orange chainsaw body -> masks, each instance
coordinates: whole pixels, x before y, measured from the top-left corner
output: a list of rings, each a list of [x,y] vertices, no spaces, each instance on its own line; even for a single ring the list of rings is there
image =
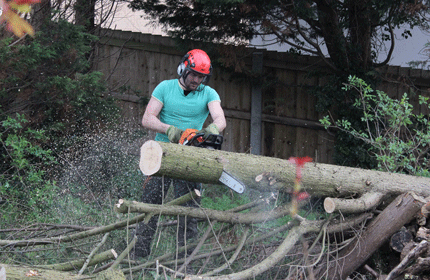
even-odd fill
[[[220,150],[223,142],[223,138],[222,135],[210,134],[205,137],[205,133],[200,132],[196,129],[186,129],[182,134],[180,140],[179,139],[179,144],[183,145],[199,147],[203,147],[204,148]]]
[[[179,144],[184,145],[189,145],[193,139],[195,137],[196,137],[198,130],[196,129],[186,129],[182,134],[180,140],[179,139]],[[196,138],[196,141],[200,143],[204,141],[202,136]]]

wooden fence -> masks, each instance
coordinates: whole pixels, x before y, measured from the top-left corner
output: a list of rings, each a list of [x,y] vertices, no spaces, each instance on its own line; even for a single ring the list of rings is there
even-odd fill
[[[325,131],[318,121],[322,116],[315,111],[316,100],[308,89],[326,82],[320,78],[313,77],[308,73],[324,66],[318,57],[296,56],[285,53],[249,48],[250,57],[244,62],[257,70],[277,78],[278,84],[263,89],[256,87],[248,80],[232,79],[230,74],[216,67],[209,83],[219,93],[227,120],[227,129],[223,132],[224,138],[223,150],[238,152],[248,152],[255,151],[262,155],[287,159],[292,156],[311,156],[315,162],[326,163],[333,163],[333,155],[334,137]],[[171,38],[154,35],[122,31],[102,30],[100,45],[98,49],[96,69],[104,73],[108,83],[114,92],[123,92],[119,96],[125,118],[138,127],[145,108],[139,104],[139,99],[143,97],[149,98],[156,85],[163,80],[177,77],[176,68],[184,53],[177,50],[174,42]],[[430,72],[399,67],[385,67],[379,70],[384,75],[385,80],[380,89],[390,93],[394,96],[399,96],[411,89],[407,85],[415,84],[414,91],[429,96],[430,82]],[[420,106],[417,110],[427,114],[426,108]],[[417,96],[412,96],[413,102],[417,102]],[[259,107],[262,114],[256,117]]]

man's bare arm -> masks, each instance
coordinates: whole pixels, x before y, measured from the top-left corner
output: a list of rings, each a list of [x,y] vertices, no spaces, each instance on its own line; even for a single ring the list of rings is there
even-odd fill
[[[142,124],[144,127],[159,133],[166,133],[167,129],[171,126],[170,125],[163,123],[159,120],[158,116],[161,111],[163,107],[163,105],[160,101],[153,97],[152,96],[150,100],[148,103],[144,114],[142,120]]]
[[[208,108],[214,123],[217,127],[220,132],[224,130],[226,126],[226,121],[225,117],[224,112],[221,106],[221,102],[217,101],[213,101],[208,104]]]

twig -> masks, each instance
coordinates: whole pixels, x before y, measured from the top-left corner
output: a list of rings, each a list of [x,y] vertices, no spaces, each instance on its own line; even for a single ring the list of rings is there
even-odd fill
[[[146,214],[144,213],[135,217],[105,226],[96,227],[96,228],[66,236],[63,236],[51,238],[30,239],[26,240],[0,240],[0,246],[7,246],[24,247],[30,245],[37,245],[56,244],[59,242],[69,242],[81,239],[115,230],[121,228],[125,227],[130,224],[134,224],[144,220]]]
[[[373,276],[378,279],[379,275],[380,277],[379,273],[378,273],[369,266],[366,264],[365,263],[364,267],[368,272],[372,274],[372,276]]]
[[[16,228],[0,229],[0,233],[13,232],[19,232],[23,231],[27,232],[32,231],[40,231],[42,226],[43,227],[48,227],[47,230],[56,229],[60,229],[64,228],[66,229],[81,230],[79,231],[85,230],[89,230],[95,228],[94,226],[91,227],[85,226],[69,225],[61,224],[41,223],[37,224],[33,224],[22,228]]]
[[[130,243],[122,253],[118,257],[113,263],[109,269],[107,270],[111,270],[116,268],[121,262],[129,253],[130,251],[134,246],[136,242],[137,238],[137,236],[134,236],[133,240]]]
[[[200,249],[212,231],[212,225],[210,225],[206,231],[200,239],[199,242],[189,257],[188,256],[182,266],[178,269],[178,272],[182,272],[188,264],[192,261],[194,257]]]
[[[91,252],[87,258],[84,264],[78,273],[78,275],[82,275],[85,270],[93,257],[96,253],[106,241],[108,236],[109,236],[109,233],[106,233],[103,237],[100,243],[97,244],[97,245]]]
[[[228,267],[234,262],[244,246],[246,242],[247,236],[248,238],[249,226],[245,227],[245,232],[242,237],[236,249],[236,250],[232,256],[228,261],[228,262],[217,268],[211,271],[204,274],[203,276],[209,276],[218,273],[222,271]]]
[[[161,264],[159,264],[159,267],[164,269],[172,273],[177,273],[175,274],[181,277],[185,277],[185,274],[184,273],[180,273],[176,271]]]

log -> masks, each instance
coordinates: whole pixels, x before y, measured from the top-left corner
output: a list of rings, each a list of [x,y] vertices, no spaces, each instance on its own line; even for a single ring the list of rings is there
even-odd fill
[[[63,280],[67,280],[82,279],[82,276],[76,275],[69,272],[63,272],[59,271],[40,268],[21,266],[2,264],[0,266],[4,267],[5,269],[7,280],[18,280],[27,279],[50,280],[54,279]]]
[[[88,279],[88,277],[81,275],[76,275],[69,272],[60,271],[26,266],[21,266],[4,264],[0,264],[0,266],[5,268],[7,280],[22,280],[26,279],[45,280],[77,280]],[[119,270],[115,270],[111,271],[103,272],[91,277],[91,279],[100,280],[124,280],[126,279],[123,272]]]
[[[141,158],[139,167],[144,174],[152,174],[156,172],[157,172],[160,167],[161,163],[161,157],[157,156],[162,152],[161,146],[157,145],[157,142],[153,141],[149,141],[143,144],[141,148],[141,154],[140,158]]]
[[[197,182],[213,184],[219,184],[218,180],[224,170],[241,180],[247,187],[262,191],[290,190],[293,186],[296,178],[296,166],[287,160],[248,154],[206,149],[150,140],[142,145],[140,166],[143,171],[148,169],[144,166],[158,166],[158,162],[161,166],[144,175],[164,176]],[[318,163],[307,163],[302,170],[302,183],[307,192],[318,196],[343,197],[354,195],[361,195],[370,192],[399,195],[408,190],[424,197],[430,196],[430,178],[398,174]],[[261,174],[270,174],[271,180],[261,179]],[[146,156],[145,147],[150,147],[150,156]],[[154,148],[157,144],[161,149],[161,153],[159,148]],[[156,149],[160,152],[152,153]],[[255,180],[258,175],[260,180]]]
[[[390,239],[390,246],[393,250],[398,252],[401,253],[405,246],[407,244],[412,241],[413,241],[413,236],[411,232],[404,227],[402,227],[399,231],[393,234]]]
[[[360,198],[356,199],[351,199],[333,198],[329,197],[325,198],[324,203],[324,208],[327,213],[332,213],[336,211],[340,211],[344,214],[349,213],[358,213],[366,211],[376,207],[380,202],[384,195],[385,194],[379,193],[370,192],[364,194]]]
[[[413,194],[408,193],[400,195],[392,202],[375,218],[370,222],[365,231],[346,247],[337,254],[336,259],[336,264],[329,266],[327,274],[333,280],[341,280],[345,279],[354,271],[359,267],[386,241],[405,224],[411,221],[420,210],[423,203],[415,199]],[[321,273],[325,273],[325,269],[321,268]]]

